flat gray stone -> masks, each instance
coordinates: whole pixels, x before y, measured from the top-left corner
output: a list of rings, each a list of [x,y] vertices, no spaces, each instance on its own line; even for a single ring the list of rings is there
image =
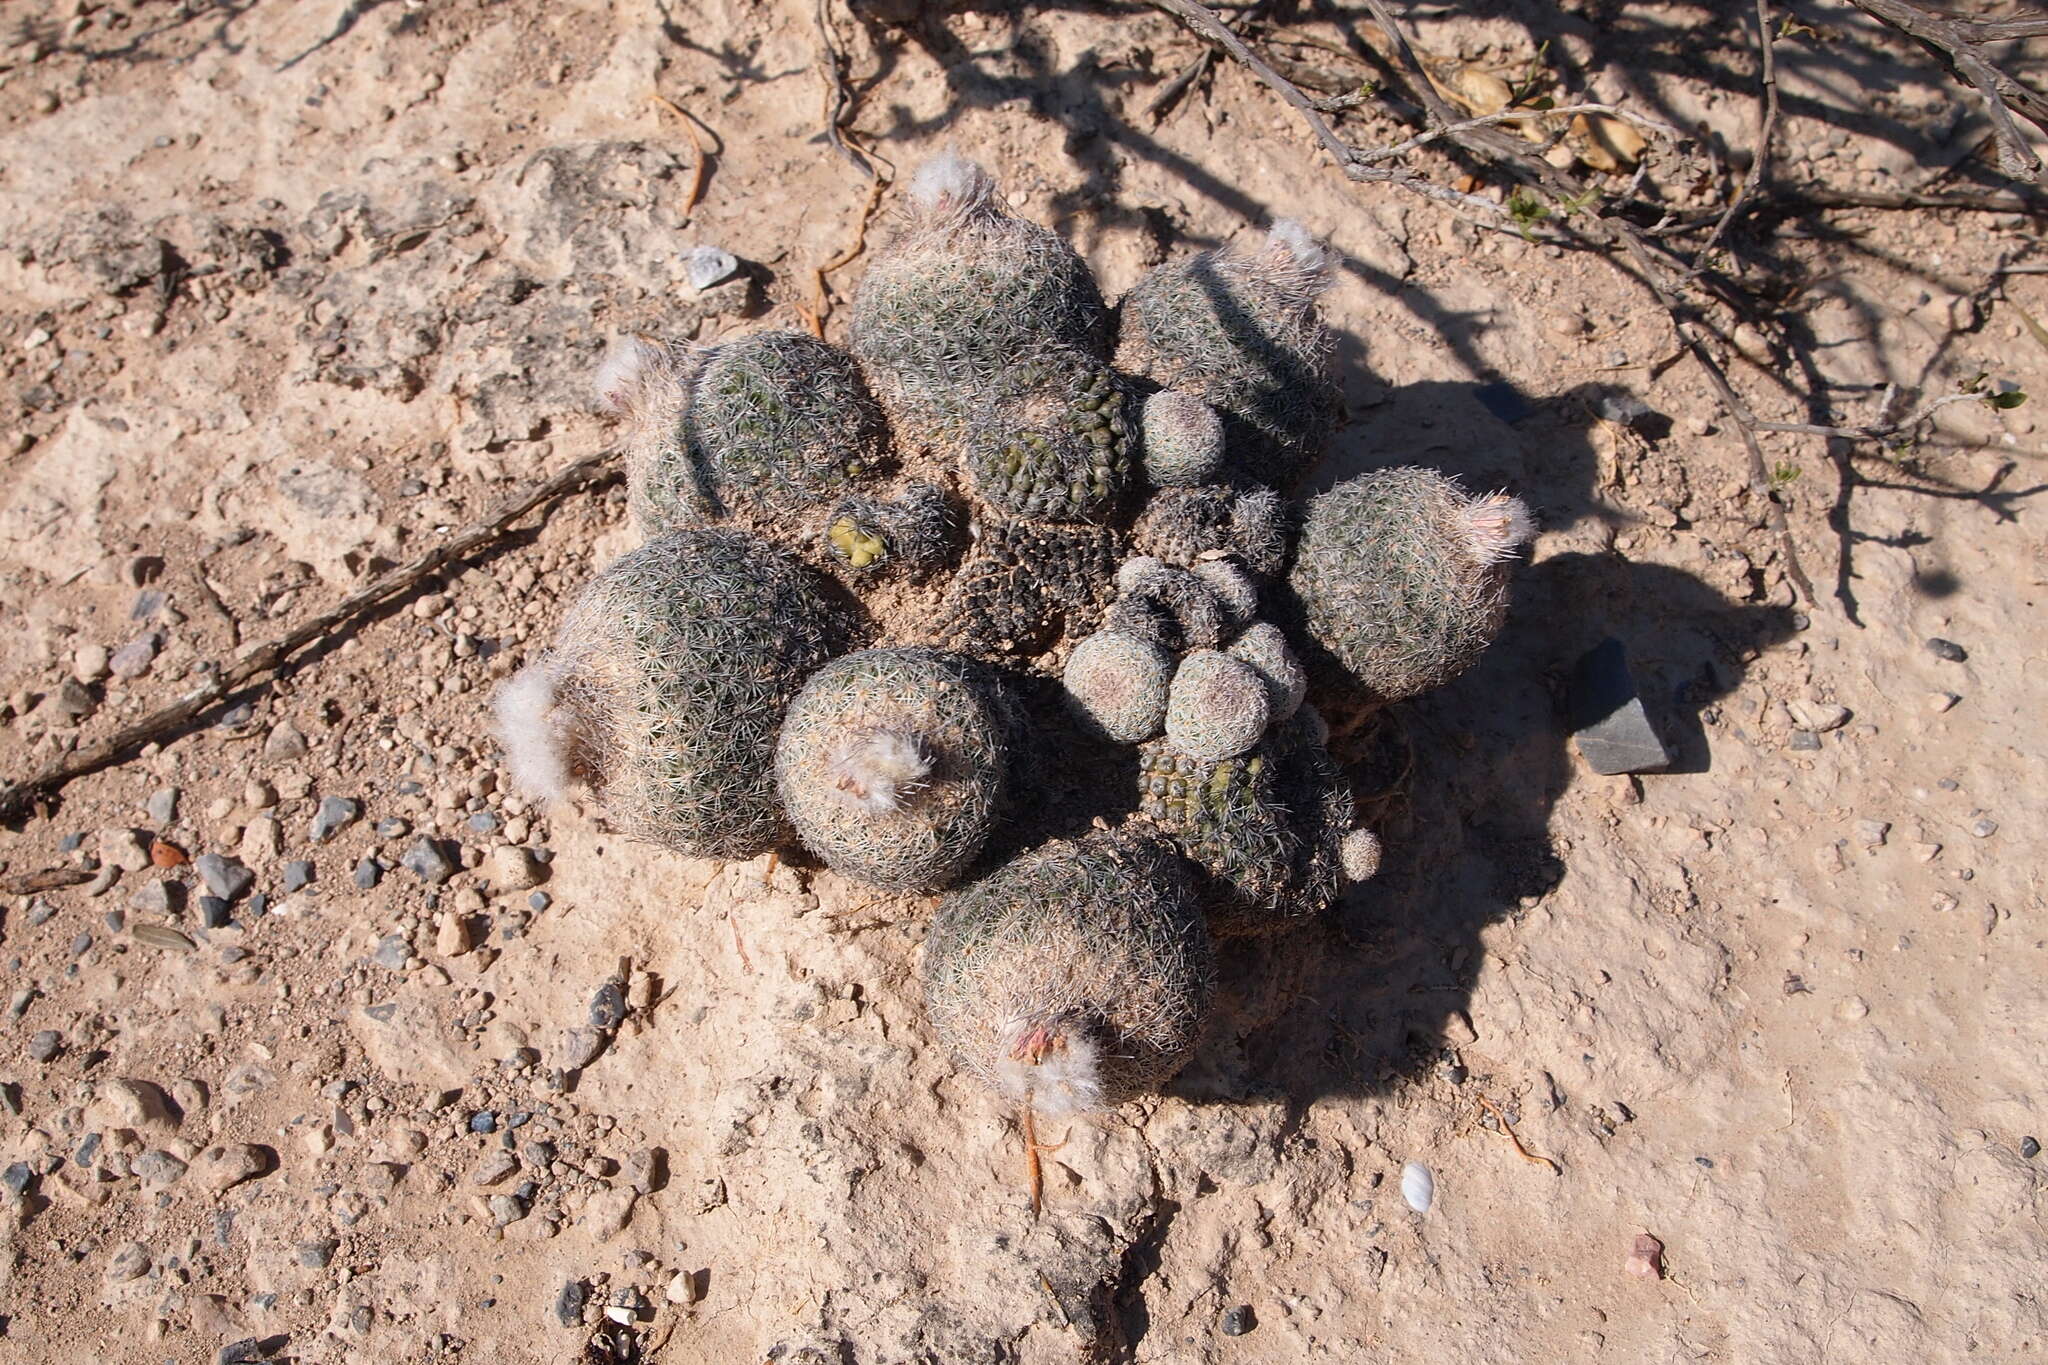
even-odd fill
[[[309,834],[314,842],[326,842],[361,816],[361,803],[354,799],[328,795],[320,800]]]
[[[211,895],[230,902],[244,894],[253,883],[254,873],[237,860],[212,853],[204,853],[193,859],[193,867]]]
[[[1567,697],[1574,738],[1583,757],[1596,772],[1609,775],[1663,770],[1671,765],[1671,755],[1651,725],[1631,675],[1622,642],[1611,637],[1582,656],[1575,668]]]

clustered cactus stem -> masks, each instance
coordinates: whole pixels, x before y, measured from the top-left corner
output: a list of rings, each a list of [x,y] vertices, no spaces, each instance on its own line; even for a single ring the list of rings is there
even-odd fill
[[[1022,1111],[1036,1204],[1037,1118],[1087,1113],[1163,1087],[1197,1050],[1210,1012],[1217,944],[1308,922],[1380,868],[1380,837],[1358,824],[1349,778],[1329,752],[1323,709],[1349,716],[1443,685],[1472,663],[1500,628],[1510,562],[1535,533],[1526,507],[1504,492],[1476,498],[1429,469],[1379,468],[1301,502],[1290,495],[1319,457],[1340,413],[1317,298],[1331,281],[1331,254],[1298,224],[1278,223],[1255,245],[1167,260],[1108,310],[1085,263],[1057,234],[1012,212],[986,170],[948,152],[913,175],[898,236],[875,253],[854,301],[849,350],[801,333],[765,331],[701,346],[632,337],[616,345],[596,376],[600,404],[625,419],[631,510],[646,540],[588,583],[549,648],[509,681],[495,703],[513,779],[546,799],[583,787],[626,833],[690,855],[736,858],[799,845],[837,874],[888,892],[941,895],[923,949],[930,1026],[964,1072]],[[1063,790],[1100,809],[1047,811]],[[1136,792],[1081,781],[1099,771]]]

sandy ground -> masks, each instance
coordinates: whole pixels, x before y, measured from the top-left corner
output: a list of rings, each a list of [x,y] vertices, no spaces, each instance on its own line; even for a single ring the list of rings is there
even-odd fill
[[[1906,459],[1851,459],[1813,437],[1768,438],[1815,603],[1799,602],[1745,479],[1743,450],[1646,296],[1599,257],[1482,231],[1387,188],[1348,186],[1244,72],[1220,68],[1156,122],[1145,106],[1198,49],[1155,12],[964,10],[896,29],[834,11],[863,143],[903,170],[949,140],[997,169],[1017,208],[1067,233],[1115,296],[1156,260],[1300,217],[1344,256],[1328,306],[1350,418],[1322,477],[1416,461],[1528,497],[1544,526],[1503,637],[1470,675],[1399,713],[1415,766],[1385,804],[1386,871],[1310,931],[1229,953],[1221,1018],[1171,1093],[1050,1135],[1045,1216],[1030,1217],[1014,1118],[953,1072],[923,1025],[915,967],[928,908],[787,866],[698,864],[620,842],[578,809],[537,810],[508,788],[483,710],[489,689],[546,639],[569,593],[631,540],[621,493],[583,499],[158,751],[74,785],[56,813],[0,835],[6,875],[78,867],[94,882],[5,900],[0,939],[11,997],[0,1043],[0,1359],[31,1361],[1920,1361],[2036,1359],[2048,1343],[2040,1286],[2044,1012],[2041,447],[2033,409],[1957,405]],[[135,717],[481,512],[510,488],[613,440],[584,394],[614,332],[788,326],[860,222],[867,182],[823,140],[820,27],[795,0],[691,4],[76,3],[9,6],[0,63],[1,765],[11,777]],[[1779,420],[1869,419],[1888,383],[1930,398],[1979,373],[2048,391],[2048,277],[2028,272],[2036,226],[2011,215],[1841,212],[1763,219],[1730,241],[1754,313],[1712,318],[1749,401]],[[1754,55],[1716,6],[1516,6],[1418,23],[1430,58],[1519,72],[1540,43],[1573,89],[1632,101],[1737,153],[1754,137]],[[1933,69],[1817,3],[1785,45],[1783,165],[1838,188],[1897,190],[1968,151],[1980,128]],[[1572,748],[1561,704],[1574,661],[1608,634],[1625,641],[1674,770],[1601,778]],[[623,957],[627,1023],[570,1094],[550,1074]],[[193,867],[152,868],[148,837],[243,860],[255,875],[218,928]],[[702,300],[682,280],[682,252],[703,242],[740,255],[752,286]],[[1304,26],[1293,59],[1369,76],[1340,19]],[[406,861],[425,836],[460,851],[434,883]],[[1397,119],[1371,103],[1346,126],[1361,143],[1394,136]],[[1663,1279],[1624,1273],[1640,1233],[1663,1243]],[[1398,1192],[1410,1160],[1435,1176],[1426,1215]],[[705,125],[702,183],[690,138],[659,92]]]

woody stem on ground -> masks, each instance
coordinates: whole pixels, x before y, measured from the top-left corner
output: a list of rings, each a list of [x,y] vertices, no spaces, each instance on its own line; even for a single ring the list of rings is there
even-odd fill
[[[1780,548],[1788,576],[1806,603],[1818,600],[1801,563],[1781,504],[1776,499],[1758,435],[1757,419],[1732,386],[1695,318],[1696,308],[1676,293],[1691,277],[1684,262],[1651,245],[1637,229],[1621,217],[1594,217],[1580,228],[1586,238],[1609,249],[1607,258],[1650,293],[1666,314],[1685,351],[1695,359],[1744,442],[1748,465],[1748,483]],[[1491,200],[1439,186],[1417,171],[1378,164],[1385,152],[1356,149],[1338,134],[1313,100],[1275,69],[1198,0],[1153,0],[1203,38],[1220,46],[1294,108],[1350,180],[1391,184],[1461,211],[1476,209],[1497,227],[1505,211]],[[1395,59],[1432,122],[1429,134],[1445,137],[1565,202],[1586,202],[1592,197],[1585,184],[1493,127],[1459,119],[1432,84],[1404,30],[1382,0],[1364,2],[1395,51]],[[1776,94],[1773,67],[1764,92],[1767,112],[1762,122],[1768,132]],[[1767,4],[1758,2],[1763,44],[1772,42]],[[1680,277],[1677,285],[1666,280],[1667,267]]]
[[[504,539],[529,512],[579,492],[601,488],[621,477],[609,450],[580,461],[514,494],[483,518],[463,528],[445,542],[384,575],[280,637],[247,652],[230,665],[212,672],[201,686],[104,739],[81,748],[39,772],[0,791],[0,820],[12,820],[54,795],[69,782],[127,759],[148,744],[165,742],[183,733],[204,713],[239,690],[273,676],[301,652],[414,593],[435,573]]]
[[[2044,168],[2015,117],[2015,112],[2044,132],[2048,132],[2048,97],[2017,79],[1997,64],[1986,43],[2048,36],[2048,17],[2037,16],[1999,21],[1966,19],[1935,13],[1903,0],[1850,0],[1859,9],[1918,42],[1942,60],[1957,78],[1978,90],[1995,131],[2001,172],[2013,179],[2043,180]]]

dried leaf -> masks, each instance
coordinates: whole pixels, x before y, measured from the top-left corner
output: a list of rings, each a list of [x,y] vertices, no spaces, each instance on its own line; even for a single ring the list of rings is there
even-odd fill
[[[150,849],[150,855],[153,865],[159,868],[171,868],[183,865],[189,861],[189,856],[183,848],[166,840],[153,839]]]
[[[194,950],[195,944],[189,937],[177,930],[164,926],[144,923],[133,926],[132,935],[136,942],[168,950],[189,952]]]
[[[1491,115],[1506,109],[1513,94],[1512,88],[1502,77],[1472,66],[1462,66],[1445,71],[1441,77],[1432,77],[1432,82],[1446,99],[1476,118]]]
[[[1581,115],[1573,117],[1570,129],[1574,146],[1581,160],[1592,170],[1609,173],[1631,171],[1637,166],[1648,142],[1635,127],[1623,120],[1599,114]]]

